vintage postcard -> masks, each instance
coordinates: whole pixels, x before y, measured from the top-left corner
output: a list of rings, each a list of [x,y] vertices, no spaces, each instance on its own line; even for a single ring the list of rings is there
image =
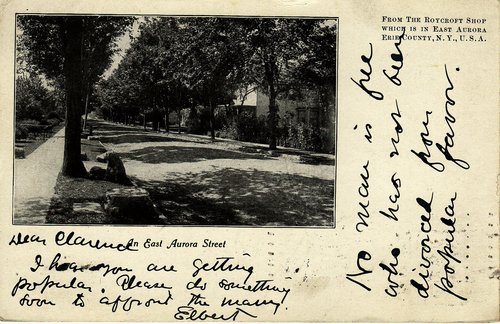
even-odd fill
[[[1,207],[0,220],[0,320],[5,321],[84,321],[175,322],[179,321],[300,322],[478,322],[499,320],[499,67],[498,1],[334,1],[312,0],[234,1],[3,1],[0,11],[1,70],[0,133]]]

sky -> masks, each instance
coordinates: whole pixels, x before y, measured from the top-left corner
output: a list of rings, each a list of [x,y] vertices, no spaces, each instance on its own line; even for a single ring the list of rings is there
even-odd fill
[[[111,66],[103,74],[103,79],[107,79],[118,66],[124,56],[126,51],[130,48],[131,44],[131,38],[136,38],[139,34],[139,28],[140,24],[144,22],[144,17],[139,17],[134,23],[130,32],[128,32],[121,36],[116,42],[118,46],[119,50],[113,57]]]

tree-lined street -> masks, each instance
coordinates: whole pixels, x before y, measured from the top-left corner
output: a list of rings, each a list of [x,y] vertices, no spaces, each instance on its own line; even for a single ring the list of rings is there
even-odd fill
[[[123,160],[129,177],[141,187],[147,189],[166,217],[165,222],[171,224],[197,224],[212,225],[216,224],[284,226],[331,226],[333,219],[334,161],[331,155],[314,153],[282,148],[279,153],[270,154],[267,146],[229,140],[211,141],[204,137],[172,134],[167,136],[151,133],[145,133],[135,128],[99,122],[96,133],[102,135],[100,139],[108,151],[118,152]],[[88,168],[93,164],[89,161]]]
[[[190,17],[49,16],[20,15],[18,19],[17,51],[18,69],[16,96],[16,141],[27,138],[40,142],[40,130],[47,130],[64,121],[64,129],[22,160],[16,160],[16,207],[14,222],[35,223],[125,223],[175,225],[299,226],[333,226],[335,141],[336,21],[321,19]],[[38,180],[43,181],[40,214],[29,216],[32,188],[28,185]],[[146,219],[134,214],[124,217],[131,210],[148,210],[152,216]],[[252,92],[257,99],[254,106],[245,103]],[[125,48],[119,48],[125,36],[130,40]],[[29,165],[42,167],[37,171]]]

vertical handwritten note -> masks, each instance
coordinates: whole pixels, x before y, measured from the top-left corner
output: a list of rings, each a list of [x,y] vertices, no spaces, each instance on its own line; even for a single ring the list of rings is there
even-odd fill
[[[356,155],[358,161],[355,210],[348,224],[358,248],[348,255],[350,264],[343,277],[355,289],[367,292],[368,296],[383,296],[402,301],[417,298],[456,305],[464,305],[474,293],[470,260],[470,204],[468,188],[459,185],[472,177],[475,157],[466,153],[471,144],[463,132],[470,134],[469,128],[475,127],[466,120],[470,114],[467,97],[474,96],[473,89],[465,87],[466,72],[474,68],[455,56],[443,55],[429,59],[416,52],[415,23],[431,24],[436,33],[444,30],[439,25],[457,23],[447,19],[419,19],[382,16],[380,20],[384,32],[390,32],[391,36],[383,35],[382,40],[374,39],[358,47],[365,50],[358,53],[357,67],[351,69],[350,78],[353,96],[359,101],[357,117],[351,127],[352,133],[359,145]],[[460,42],[456,28],[447,27],[450,42]],[[434,35],[421,39],[435,42],[443,37]],[[472,24],[485,22],[463,17],[462,21]],[[446,43],[438,43],[435,47],[448,48]],[[420,31],[430,31],[428,25]]]

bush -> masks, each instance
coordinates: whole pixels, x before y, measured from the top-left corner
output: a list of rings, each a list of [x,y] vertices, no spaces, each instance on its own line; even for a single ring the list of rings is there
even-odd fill
[[[256,117],[253,113],[247,112],[243,112],[238,116],[236,116],[225,124],[220,131],[220,137],[237,140],[265,144],[269,142],[267,117],[263,116]]]
[[[43,125],[27,124],[23,124],[19,126],[21,126],[25,127],[29,134],[31,134],[35,136],[36,138],[36,136],[41,134],[44,133],[47,128],[47,126]]]
[[[206,135],[210,128],[210,111],[208,107],[207,108],[200,106],[198,106],[193,109],[185,109],[181,111],[181,120],[185,121],[186,129],[187,127],[187,132],[193,134]]]
[[[45,129],[49,128],[50,129],[60,124],[60,120],[58,119],[42,119],[39,124],[39,125],[46,126]]]
[[[25,119],[17,121],[19,124],[28,125],[38,125],[41,123],[37,120],[31,119]]]
[[[323,129],[306,123],[297,123],[293,113],[286,112],[282,118],[278,119],[277,132],[277,144],[281,146],[295,148],[310,151],[331,153],[333,150],[333,143],[331,137],[327,129]],[[254,112],[244,111],[238,116],[228,116],[220,112],[216,116],[219,121],[223,123],[218,133],[220,137],[242,141],[266,144],[269,144],[269,124],[266,116],[262,115],[257,117]],[[205,134],[209,129],[209,124],[204,124],[203,121],[208,119],[208,111],[199,108],[190,111],[188,116],[188,111],[183,111],[183,119],[186,118],[186,124],[189,133]]]
[[[201,123],[200,118],[198,113],[198,109],[194,108],[195,109],[189,109],[181,111],[182,117],[185,121],[186,129],[187,127],[187,132],[193,134],[203,134],[203,130],[201,126]]]
[[[25,139],[27,138],[29,133],[27,127],[26,127],[22,125],[16,125],[15,140],[20,140]]]
[[[231,121],[222,127],[222,128],[219,133],[221,138],[226,138],[236,140],[238,139],[238,129],[237,124],[235,121]]]
[[[231,120],[233,120],[235,116],[234,117],[235,111],[234,106],[227,106],[229,107],[221,106],[217,106],[214,111],[214,127],[217,131],[221,129],[225,126],[229,124]]]
[[[329,132],[328,128],[321,128],[320,131],[321,144],[322,144],[321,152],[327,153],[331,153],[333,154],[335,150],[335,137],[331,130]]]
[[[54,119],[49,119],[47,120],[47,124],[51,126],[51,127],[58,126],[60,124],[60,120],[56,118],[52,118]]]
[[[278,145],[311,151],[320,152],[324,151],[324,144],[325,140],[320,129],[309,124],[293,122],[293,115],[285,116],[278,126]]]
[[[255,122],[251,122],[253,123],[253,129],[251,135],[252,139],[253,137],[257,143],[268,144],[269,142],[269,130],[268,121],[266,116],[260,116],[255,119]]]
[[[46,117],[48,121],[49,120],[54,119],[61,120],[61,119],[58,113],[54,111],[52,111],[48,113]]]

